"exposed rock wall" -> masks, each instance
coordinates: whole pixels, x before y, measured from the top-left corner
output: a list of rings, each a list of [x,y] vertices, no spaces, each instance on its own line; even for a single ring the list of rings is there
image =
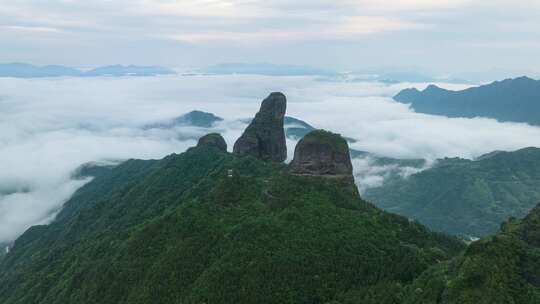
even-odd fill
[[[284,118],[286,110],[286,98],[284,94],[280,93],[271,93],[262,103],[261,108],[243,134],[236,142],[233,149],[234,154],[241,155],[251,155],[266,161],[283,162],[287,156],[284,127]]]

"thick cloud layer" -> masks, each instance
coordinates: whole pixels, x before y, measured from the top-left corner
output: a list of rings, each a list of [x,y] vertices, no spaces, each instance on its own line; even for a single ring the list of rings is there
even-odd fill
[[[75,66],[94,66],[108,63],[128,63],[171,65],[183,67],[200,66],[222,62],[272,62],[307,65],[330,68],[355,69],[388,65],[426,69],[437,73],[488,72],[493,76],[493,66],[503,70],[499,74],[540,72],[537,57],[540,47],[538,40],[540,24],[540,2],[536,0],[315,0],[248,0],[47,0],[0,0],[0,48],[3,61],[24,61],[39,64],[60,63]]]
[[[225,118],[214,130],[222,133],[230,148],[246,125],[236,119],[250,117],[258,110],[261,101],[270,91],[283,91],[289,97],[288,114],[318,126],[358,139],[353,148],[392,157],[433,159],[446,156],[475,157],[493,150],[513,150],[527,146],[540,146],[540,129],[522,124],[499,123],[490,119],[452,119],[413,113],[406,105],[393,102],[389,97],[410,84],[388,85],[373,83],[324,82],[312,77],[269,77],[244,75],[240,76],[175,76],[140,78],[52,79],[0,79],[0,243],[14,239],[30,226],[50,221],[61,206],[86,180],[71,180],[71,174],[81,164],[95,160],[137,158],[159,158],[174,152],[181,152],[196,143],[195,139],[209,130],[195,128],[157,129],[145,130],[140,126],[174,117],[195,109],[212,112]],[[377,185],[388,171],[396,168],[375,168],[366,160],[356,160],[355,165],[360,188]],[[288,140],[290,159],[296,142]]]

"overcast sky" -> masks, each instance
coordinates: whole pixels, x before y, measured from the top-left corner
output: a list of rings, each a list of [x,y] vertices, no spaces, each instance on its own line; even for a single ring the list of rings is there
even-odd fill
[[[297,64],[344,69],[360,69],[368,67],[412,67],[444,74],[484,71],[512,71],[523,74],[540,71],[540,0],[285,0],[47,0],[0,0],[0,62],[29,62],[37,64],[64,64],[82,67],[116,63],[155,64],[179,67],[193,67],[222,62],[260,62]]]

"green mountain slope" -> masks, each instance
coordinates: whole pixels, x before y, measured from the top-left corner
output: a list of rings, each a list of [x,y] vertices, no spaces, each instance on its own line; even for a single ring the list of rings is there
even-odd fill
[[[480,116],[494,118],[500,121],[522,122],[540,126],[540,119],[538,113],[540,113],[540,80],[536,80],[526,77],[496,81],[490,84],[458,91],[451,91],[431,85],[421,92],[415,88],[402,90],[394,98],[397,102],[411,104],[416,112],[454,117],[476,117]]]
[[[251,157],[238,157],[204,145],[158,161],[130,160],[114,168],[100,171],[97,177],[77,192],[52,224],[33,227],[16,241],[12,250],[0,263],[0,302],[5,304],[22,303],[290,303],[325,303],[353,295],[367,303],[398,303],[403,288],[430,266],[457,254],[464,247],[459,241],[430,231],[418,224],[409,222],[406,218],[381,211],[360,199],[354,186],[338,179],[289,175],[284,164],[266,163]]]
[[[467,249],[464,254],[448,263],[442,263],[427,271],[411,285],[407,287],[407,291],[403,297],[403,303],[408,304],[438,303],[443,304],[493,304],[506,303],[523,304],[540,303],[540,204],[522,221],[511,220],[503,225],[500,233],[496,235],[471,244]]]
[[[0,243],[0,260],[2,260],[7,254],[9,249],[8,248],[8,244],[4,243]]]
[[[502,152],[492,153],[473,161],[461,159],[442,159],[432,168],[413,175],[406,179],[393,179],[381,187],[369,189],[362,195],[368,200],[388,211],[404,215],[418,220],[432,229],[449,233],[482,236],[497,232],[499,225],[510,217],[524,217],[540,200],[540,148],[528,148],[512,152]]]

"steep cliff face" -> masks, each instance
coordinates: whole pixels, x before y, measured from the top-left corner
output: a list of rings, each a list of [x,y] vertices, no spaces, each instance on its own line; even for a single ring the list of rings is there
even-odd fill
[[[352,177],[352,166],[347,142],[344,138],[337,134],[322,130],[317,130],[311,132],[304,137],[296,146],[294,158],[290,166],[290,172],[296,174],[327,176],[348,176]]]
[[[286,110],[286,98],[284,94],[280,93],[271,93],[262,103],[261,108],[243,134],[236,142],[233,149],[234,154],[241,155],[251,155],[265,161],[282,162],[286,159],[287,154],[284,127],[284,118]]]

